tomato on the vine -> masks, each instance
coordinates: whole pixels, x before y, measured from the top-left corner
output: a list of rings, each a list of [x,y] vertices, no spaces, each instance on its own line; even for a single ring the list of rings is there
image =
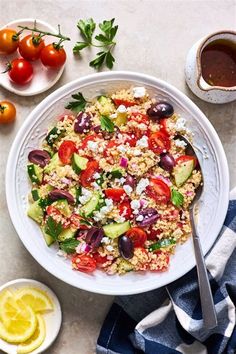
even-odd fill
[[[65,50],[61,47],[54,43],[53,43],[44,47],[41,52],[40,57],[42,64],[47,67],[51,68],[55,68],[55,69],[59,68],[64,65],[64,64],[66,60],[66,54]]]
[[[42,50],[45,46],[44,40],[39,36],[32,35],[28,35],[26,36],[20,40],[19,45],[19,51],[22,57],[27,60],[34,61],[38,59],[39,59],[40,55]]]
[[[8,69],[5,71],[7,71],[9,76],[12,81],[20,85],[22,85],[26,84],[32,80],[33,74],[33,68],[31,64],[23,58],[17,58],[19,59],[15,59],[10,63],[8,65]]]
[[[93,181],[93,177],[94,173],[98,171],[99,169],[99,163],[95,160],[92,160],[88,161],[86,169],[81,172],[80,177],[81,186],[86,187],[90,186],[91,182]]]
[[[18,49],[19,39],[17,33],[15,30],[9,28],[5,28],[1,30],[0,31],[0,54],[10,54],[16,51],[17,47]]]
[[[85,255],[81,254],[83,255],[77,255],[72,258],[72,265],[74,269],[87,273],[93,272],[96,268],[96,260],[90,256],[89,255]]]
[[[63,164],[70,164],[71,162],[71,158],[74,152],[75,153],[77,151],[76,146],[74,142],[69,140],[64,140],[66,141],[63,141],[58,150],[58,154],[59,158]]]
[[[0,123],[5,124],[12,122],[15,120],[16,112],[15,106],[10,102],[8,101],[1,101],[0,104]]]

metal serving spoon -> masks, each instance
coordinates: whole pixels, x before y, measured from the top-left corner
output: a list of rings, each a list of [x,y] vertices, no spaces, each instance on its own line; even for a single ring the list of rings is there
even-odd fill
[[[207,329],[211,329],[217,327],[217,319],[216,312],[214,304],[210,285],[208,277],[199,237],[196,229],[194,217],[194,211],[196,204],[199,200],[201,196],[203,189],[203,183],[201,183],[196,190],[196,194],[189,208],[191,228],[192,228],[192,233],[196,263],[201,303],[202,313],[204,324]],[[186,154],[197,157],[193,147],[186,138],[181,135],[177,135],[176,138],[183,141],[187,144],[186,149]],[[200,167],[201,174],[203,175]]]

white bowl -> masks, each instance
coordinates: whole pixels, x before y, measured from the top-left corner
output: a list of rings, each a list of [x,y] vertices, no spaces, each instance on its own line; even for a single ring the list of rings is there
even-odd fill
[[[18,95],[23,96],[32,96],[43,92],[47,90],[53,86],[60,78],[63,72],[65,65],[57,69],[48,69],[43,65],[39,59],[35,61],[31,62],[34,72],[32,80],[27,84],[23,85],[19,85],[11,81],[7,73],[1,75],[1,80],[0,85],[6,89]],[[35,20],[33,19],[21,19],[10,22],[2,28],[11,28],[17,30],[15,31],[20,31],[19,25],[33,28]],[[12,54],[8,55],[0,55],[0,72],[4,71],[6,67],[6,63],[16,58],[20,58],[21,56],[18,51],[18,50]],[[38,29],[56,34],[58,31],[53,27],[47,23],[43,21],[37,19],[36,21]],[[46,36],[44,39],[46,45],[51,43],[55,41],[55,37]],[[25,30],[20,37],[21,38],[27,35],[31,34],[31,31]]]
[[[62,320],[62,316],[60,304],[57,297],[53,291],[44,284],[38,281],[30,279],[16,279],[4,284],[0,288],[0,294],[4,290],[9,289],[16,290],[20,289],[24,287],[32,287],[37,289],[42,290],[47,293],[51,300],[54,305],[54,310],[50,312],[43,314],[43,317],[45,321],[46,329],[46,337],[42,344],[36,349],[31,354],[37,354],[41,353],[47,349],[53,342],[56,338],[59,332],[61,325]],[[7,343],[5,340],[0,339],[0,350],[2,350],[6,353],[11,354],[17,354],[17,345]]]
[[[194,252],[191,238],[183,245],[178,247],[175,255],[171,258],[170,267],[167,272],[159,273],[151,272],[140,274],[133,272],[129,273],[124,276],[109,276],[99,271],[91,275],[72,270],[70,262],[56,255],[55,247],[47,248],[38,225],[25,214],[28,206],[27,196],[31,188],[27,175],[26,169],[28,153],[39,146],[49,125],[63,112],[65,104],[69,101],[71,94],[81,91],[86,97],[91,98],[109,92],[133,85],[138,86],[145,86],[150,94],[167,100],[172,103],[176,111],[187,119],[187,126],[194,132],[194,144],[204,175],[205,188],[199,206],[198,229],[204,254],[210,249],[216,239],[221,228],[227,211],[229,192],[229,178],[227,162],[222,145],[214,129],[205,116],[193,102],[177,89],[163,81],[147,75],[130,72],[121,71],[95,74],[74,81],[65,85],[43,100],[31,113],[21,128],[12,146],[9,156],[6,174],[6,190],[8,207],[12,221],[18,234],[25,246],[35,259],[47,270],[60,279],[76,287],[97,293],[123,295],[145,292],[165,285],[179,278],[193,268],[195,264]]]

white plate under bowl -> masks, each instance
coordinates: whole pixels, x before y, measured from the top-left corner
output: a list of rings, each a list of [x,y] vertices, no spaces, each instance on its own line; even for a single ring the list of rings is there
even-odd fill
[[[6,89],[18,95],[25,96],[32,96],[44,92],[50,88],[58,81],[62,74],[64,69],[64,65],[58,69],[48,69],[43,65],[39,59],[31,62],[34,72],[32,80],[28,83],[24,85],[19,85],[11,81],[7,73],[1,74],[0,81],[0,85]],[[33,28],[35,19],[20,19],[11,22],[1,28],[10,28],[20,31],[19,25],[28,27]],[[17,51],[9,55],[0,55],[0,72],[3,72],[6,68],[6,63],[16,58],[20,58],[21,56],[17,49]],[[41,30],[53,33],[58,33],[57,29],[45,22],[40,20],[36,20],[37,28]],[[44,39],[46,45],[50,43],[55,42],[55,37],[45,36]],[[27,35],[33,32],[26,30],[19,36],[22,38]]]
[[[61,326],[62,318],[61,309],[60,304],[57,297],[53,291],[44,284],[38,281],[30,279],[16,279],[4,284],[0,288],[0,294],[4,290],[8,289],[13,291],[20,289],[24,287],[32,287],[44,291],[49,297],[51,299],[54,306],[54,310],[50,312],[43,314],[43,317],[45,321],[46,329],[46,337],[44,341],[41,346],[34,350],[31,354],[38,354],[44,352],[53,342],[56,338],[59,332]],[[8,354],[17,354],[17,345],[10,344],[1,339],[0,340],[0,350],[2,350]]]
[[[123,276],[109,276],[98,270],[92,275],[72,270],[70,262],[56,255],[56,248],[46,246],[38,225],[26,215],[28,205],[27,196],[31,190],[31,186],[27,176],[26,166],[28,153],[33,149],[37,149],[46,133],[47,129],[64,110],[64,106],[71,98],[71,94],[81,91],[85,97],[90,99],[105,93],[110,93],[122,88],[127,88],[131,86],[145,86],[150,95],[165,99],[173,105],[176,112],[181,114],[187,121],[187,126],[194,132],[194,144],[204,175],[204,191],[199,206],[198,229],[204,254],[211,248],[222,226],[227,211],[229,192],[229,178],[227,162],[222,145],[214,129],[205,116],[193,102],[173,86],[163,81],[148,75],[130,72],[121,71],[95,74],[71,82],[62,87],[43,100],[31,113],[22,126],[15,139],[9,155],[6,174],[6,191],[8,207],[12,221],[18,234],[25,246],[35,259],[48,271],[65,282],[79,288],[98,293],[124,295],[145,292],[165,285],[177,279],[194,267],[195,259],[191,237],[185,244],[176,248],[176,253],[171,259],[169,270],[162,273],[148,272],[143,274],[131,272]]]

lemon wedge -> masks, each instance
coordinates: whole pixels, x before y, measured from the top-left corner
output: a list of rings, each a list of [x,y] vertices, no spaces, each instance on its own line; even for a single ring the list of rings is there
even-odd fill
[[[30,306],[33,311],[37,313],[40,312],[44,312],[53,310],[53,305],[51,300],[45,292],[41,290],[34,288],[22,288],[15,292],[14,295],[15,299],[18,300],[22,301],[25,305]]]
[[[8,289],[1,294],[0,299],[0,338],[10,343],[17,343],[25,341],[32,336],[36,329],[37,324],[37,320],[35,315],[33,311],[30,307],[25,305],[22,301],[15,299],[13,295]]]
[[[37,325],[36,329],[34,333],[28,340],[23,343],[19,344],[17,348],[17,352],[18,354],[29,353],[33,351],[39,347],[43,342],[45,340],[46,334],[46,328],[44,318],[39,314],[36,315],[37,321]]]

